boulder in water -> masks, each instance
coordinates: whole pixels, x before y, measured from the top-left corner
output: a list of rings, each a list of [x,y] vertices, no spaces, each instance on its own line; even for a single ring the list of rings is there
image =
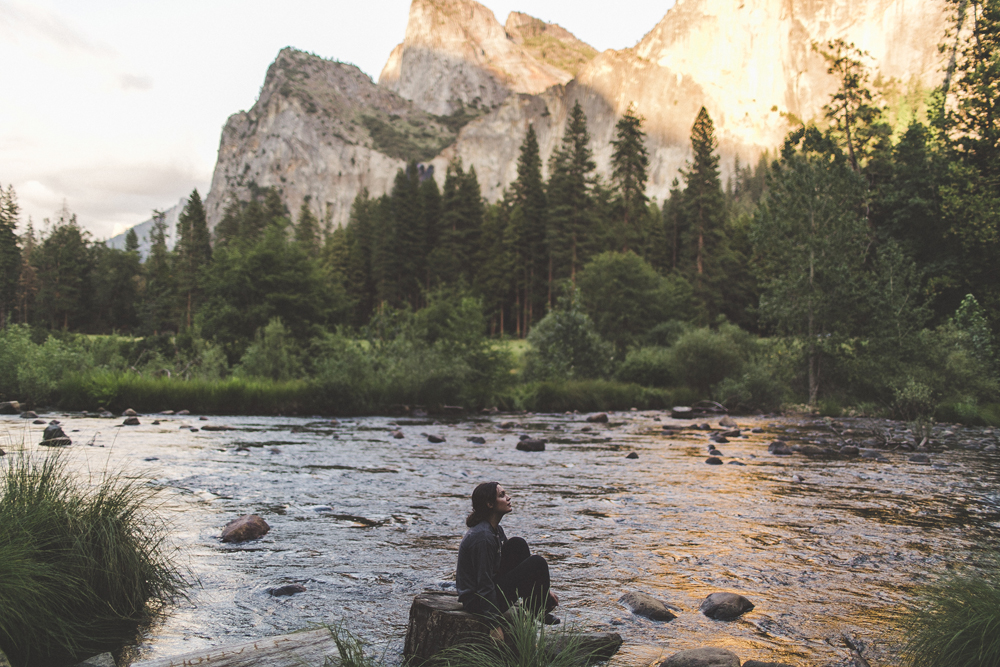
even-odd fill
[[[625,457],[628,459],[638,459],[639,455],[635,452],[631,452]]]
[[[605,413],[598,413],[590,415],[586,418],[586,421],[592,423],[608,423],[608,415]]]
[[[132,417],[137,416],[137,414],[135,410],[131,408],[127,408],[122,414],[123,416],[128,417]]]
[[[519,441],[516,447],[519,451],[536,452],[545,451],[546,440],[531,438],[526,438]]]
[[[395,439],[402,439],[405,437],[402,431],[400,430],[396,430],[391,432],[391,436]]]
[[[478,436],[472,436],[467,438],[467,441],[473,443],[482,445],[487,443],[484,437]]]
[[[306,591],[307,589],[302,584],[290,584],[282,586],[268,589],[268,593],[273,596],[289,596]]]
[[[67,436],[60,426],[57,424],[49,424],[43,432],[43,439],[40,444],[44,446],[67,446],[71,444],[71,439]]]
[[[139,419],[135,416],[127,416],[123,422],[123,425],[127,426],[140,425]]]
[[[742,667],[794,667],[787,663],[779,662],[765,661],[749,660],[751,661],[744,662]]]
[[[20,404],[18,401],[8,401],[6,402],[0,402],[0,414],[5,415],[13,415],[21,413]]]
[[[711,647],[692,649],[681,651],[670,656],[660,663],[658,667],[740,667],[741,662],[739,657],[730,651],[721,648]]]
[[[728,416],[723,416],[719,421],[719,427],[733,428],[737,427],[737,423],[732,417]]]
[[[25,411],[21,413],[20,417],[23,419],[37,419],[38,417],[37,413],[29,410],[30,411]]]
[[[709,456],[705,461],[706,464],[713,465],[722,465],[723,463],[719,457],[715,456]]]
[[[432,434],[427,434],[427,440],[431,443],[441,443],[445,442],[445,437],[440,435]]]
[[[619,602],[630,609],[633,614],[651,619],[657,621],[669,621],[677,618],[676,614],[672,613],[663,602],[647,594],[639,592],[627,592],[619,598]]]
[[[247,541],[259,538],[268,533],[271,527],[259,516],[254,514],[252,515],[244,515],[230,522],[225,526],[221,536],[221,541],[236,543]]]
[[[701,604],[699,610],[708,617],[717,620],[732,620],[749,611],[754,610],[754,605],[746,598],[738,594],[727,592],[711,593]]]

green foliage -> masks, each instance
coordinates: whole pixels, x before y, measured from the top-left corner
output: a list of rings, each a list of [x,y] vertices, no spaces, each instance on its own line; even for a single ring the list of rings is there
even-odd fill
[[[665,347],[654,346],[638,348],[630,350],[623,361],[615,372],[615,379],[623,382],[636,384],[647,387],[669,387],[678,384],[673,375],[673,354],[671,350]]]
[[[13,187],[9,185],[5,191],[0,185],[0,330],[13,320],[17,302],[17,297],[21,266],[21,250],[16,231],[19,214],[19,208]]]
[[[603,340],[597,332],[592,320],[580,309],[575,295],[560,299],[559,307],[551,311],[532,330],[527,339],[530,347],[526,357],[526,378],[530,380],[602,378],[609,372],[614,352],[613,346]]]
[[[0,395],[7,400],[18,400],[33,405],[43,405],[55,398],[57,387],[66,375],[85,367],[85,360],[71,345],[51,336],[47,336],[42,344],[36,344],[31,339],[30,329],[25,325],[12,325],[0,331]]]
[[[642,258],[631,252],[606,252],[592,259],[580,274],[578,281],[583,306],[601,336],[614,344],[619,358],[624,357],[627,348],[637,343],[656,325],[668,319],[685,319],[692,311],[691,303],[692,295],[691,288],[687,281],[676,275],[662,277]]]
[[[907,667],[948,667],[959,665],[966,667],[990,667],[1000,664],[1000,565],[994,556],[976,568],[967,567],[946,575],[936,582],[922,586],[918,591],[918,597],[899,620],[907,640],[904,655]]]
[[[752,336],[732,325],[724,325],[715,330],[704,328],[692,329],[680,336],[677,341],[671,348],[671,373],[679,382],[695,391],[703,398],[709,397],[711,388],[728,377],[739,376],[754,344]]]
[[[643,118],[635,114],[634,105],[630,103],[625,113],[616,125],[616,137],[611,143],[613,147],[611,163],[612,169],[612,181],[616,187],[615,202],[617,230],[620,247],[627,251],[630,246],[634,247],[643,234],[640,227],[644,225],[648,200],[645,194],[649,163],[648,152],[644,143],[645,134],[642,130]]]
[[[278,381],[283,381],[299,377],[302,371],[301,353],[290,332],[283,324],[280,318],[273,318],[266,326],[258,330],[253,341],[247,349],[234,371],[234,375],[241,377],[267,378]]]
[[[440,118],[448,122],[440,125],[426,117],[411,118],[392,115],[385,116],[369,115],[361,115],[359,119],[371,136],[374,148],[385,155],[406,161],[426,162],[432,159],[454,141],[458,129],[474,117],[462,115]]]
[[[182,591],[183,581],[164,542],[165,529],[151,509],[154,491],[137,480],[130,480],[118,473],[104,473],[94,485],[67,471],[65,460],[55,453],[45,456],[20,452],[11,455],[0,476],[0,608],[0,647],[15,665],[67,665],[101,652],[115,650],[135,637],[138,627],[152,620],[160,607]]]

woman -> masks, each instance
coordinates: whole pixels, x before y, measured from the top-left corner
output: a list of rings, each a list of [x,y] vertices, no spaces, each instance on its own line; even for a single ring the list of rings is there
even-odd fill
[[[536,613],[545,610],[545,624],[554,624],[560,621],[550,613],[559,601],[551,591],[548,566],[543,556],[532,556],[525,540],[517,537],[508,540],[499,524],[503,517],[512,511],[512,498],[497,481],[478,484],[472,495],[473,509],[465,521],[469,529],[460,544],[456,574],[456,582],[459,598],[467,611],[481,615],[496,616],[506,611],[518,598],[522,598],[527,608]]]

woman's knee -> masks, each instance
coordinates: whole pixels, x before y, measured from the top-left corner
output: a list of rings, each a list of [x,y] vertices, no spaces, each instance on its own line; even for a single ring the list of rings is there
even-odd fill
[[[519,537],[514,537],[507,540],[503,548],[503,554],[504,560],[509,560],[514,565],[519,564],[530,557],[530,550],[525,540]]]

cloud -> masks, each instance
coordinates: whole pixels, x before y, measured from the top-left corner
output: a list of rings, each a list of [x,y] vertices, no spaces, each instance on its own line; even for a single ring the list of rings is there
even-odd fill
[[[115,49],[106,44],[92,40],[78,31],[56,14],[28,5],[0,0],[0,32],[17,41],[26,38],[40,38],[64,50],[100,58],[116,58],[118,54]]]
[[[138,90],[142,91],[151,89],[153,86],[153,81],[151,77],[143,75],[121,74],[119,78],[119,82],[122,89],[126,91],[133,90]]]

